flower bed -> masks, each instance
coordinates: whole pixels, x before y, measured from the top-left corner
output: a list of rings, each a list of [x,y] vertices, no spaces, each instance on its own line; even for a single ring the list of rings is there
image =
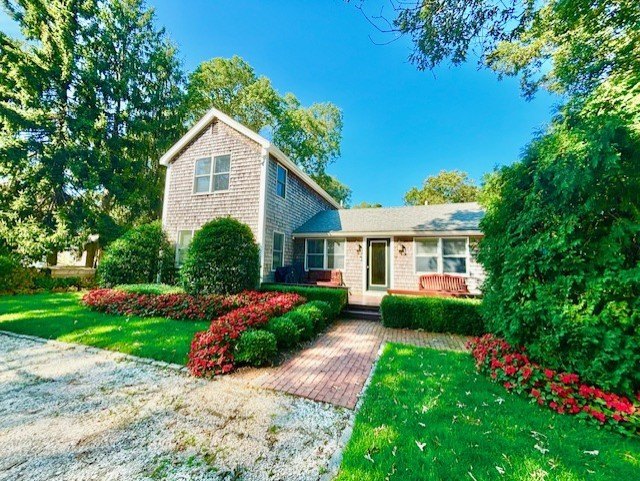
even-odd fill
[[[236,367],[234,351],[235,346],[241,334],[251,328],[258,328],[266,325],[271,318],[282,315],[295,307],[305,302],[305,298],[299,295],[291,293],[268,293],[266,299],[261,302],[251,304],[228,313],[214,320],[208,330],[196,333],[192,342],[188,366],[192,374],[199,377],[230,373]]]
[[[578,375],[570,373],[557,372],[530,361],[524,348],[514,348],[505,341],[490,334],[470,340],[468,345],[480,371],[490,375],[493,380],[503,384],[506,389],[531,396],[539,405],[548,407],[561,414],[571,414],[627,434],[640,434],[640,392],[635,402],[626,397],[604,391],[596,387],[581,383]]]
[[[277,295],[276,293],[248,291],[233,295],[219,295],[193,296],[181,293],[167,294],[143,294],[115,289],[97,289],[89,292],[83,296],[82,302],[88,307],[94,310],[111,314],[128,315],[135,315],[143,317],[164,317],[181,320],[213,320],[238,308],[261,303]]]

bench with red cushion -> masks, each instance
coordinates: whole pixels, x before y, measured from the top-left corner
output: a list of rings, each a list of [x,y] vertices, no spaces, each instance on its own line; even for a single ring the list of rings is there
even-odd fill
[[[464,277],[447,274],[428,274],[420,276],[417,290],[388,290],[389,294],[428,296],[457,297],[462,296],[469,296],[470,294]]]
[[[342,272],[338,270],[309,270],[307,277],[307,282],[310,284],[314,284],[320,286],[339,287],[343,285]]]

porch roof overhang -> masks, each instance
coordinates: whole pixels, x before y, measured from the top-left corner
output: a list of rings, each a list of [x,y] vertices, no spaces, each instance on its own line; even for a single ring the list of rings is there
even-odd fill
[[[339,237],[406,236],[410,237],[421,236],[481,236],[480,222],[484,215],[484,211],[480,205],[474,202],[431,205],[378,208],[326,210],[317,213],[293,232],[293,237]]]

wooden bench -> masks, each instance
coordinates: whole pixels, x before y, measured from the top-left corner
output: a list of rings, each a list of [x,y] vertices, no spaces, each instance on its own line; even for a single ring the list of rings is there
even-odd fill
[[[338,287],[343,286],[342,272],[338,270],[310,270],[307,275],[307,282],[310,284],[314,284],[319,286]]]
[[[403,295],[428,296],[453,297],[462,297],[471,296],[464,277],[445,274],[427,274],[420,276],[419,281],[418,290],[407,290],[393,289],[386,291],[390,294]]]

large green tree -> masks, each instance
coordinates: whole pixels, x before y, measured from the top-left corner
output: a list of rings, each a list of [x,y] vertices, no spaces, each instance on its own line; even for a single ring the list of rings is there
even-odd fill
[[[485,236],[480,245],[479,258],[488,273],[484,286],[484,306],[490,328],[517,345],[526,345],[533,357],[556,369],[579,373],[584,380],[627,394],[634,394],[640,387],[640,338],[638,331],[640,324],[640,74],[623,79],[612,78],[597,88],[586,101],[570,102],[545,134],[536,139],[526,150],[523,160],[501,170],[490,179],[491,195],[484,197],[487,213],[481,224]]]
[[[502,1],[482,0],[463,2],[456,0],[417,0],[398,3],[387,22],[381,28],[410,36],[414,47],[410,59],[420,69],[431,69],[446,60],[456,65],[464,63],[472,56],[502,74],[520,76],[525,94],[530,95],[540,87],[564,94],[586,93],[608,76],[615,73],[636,70],[640,64],[637,48],[640,43],[640,6],[636,0],[506,0]]]
[[[216,107],[250,128],[272,139],[276,145],[310,175],[337,200],[346,205],[349,201],[351,190],[335,178],[326,173],[327,166],[339,156],[342,131],[342,112],[330,102],[317,103],[304,107],[292,92],[280,96],[267,77],[257,75],[252,66],[238,56],[230,58],[216,58],[203,62],[189,76],[186,103],[190,121],[194,122],[212,107]]]
[[[382,208],[382,204],[378,203],[370,203],[366,201],[361,202],[351,207],[355,209],[378,208]]]
[[[502,75],[520,76],[524,94],[531,97],[540,87],[562,95],[563,105],[547,129],[526,148],[522,160],[489,176],[481,199],[488,210],[481,224],[485,236],[480,245],[479,258],[488,274],[484,287],[484,306],[490,328],[516,345],[526,345],[534,359],[560,370],[578,372],[583,380],[631,395],[640,388],[640,335],[640,78],[640,4],[635,0],[523,0],[466,2],[464,8],[455,0],[426,0],[402,5],[392,27],[414,39],[412,59],[419,68],[431,68],[447,59],[456,64],[465,62],[473,50],[480,53],[480,61]]]
[[[173,49],[162,30],[155,28],[153,14],[141,0],[49,0],[1,0],[2,6],[20,27],[23,38],[12,38],[0,31],[0,178],[2,182],[0,197],[0,235],[26,259],[40,259],[44,254],[81,242],[83,235],[98,231],[106,241],[116,225],[158,216],[162,181],[157,160],[176,134],[176,125],[181,125],[180,111],[182,74]]]
[[[456,170],[448,171],[442,170],[437,175],[433,175],[426,178],[421,187],[414,187],[407,191],[404,197],[404,201],[406,205],[419,205],[468,202],[477,201],[479,196],[479,189],[474,182],[470,180],[467,173]]]

